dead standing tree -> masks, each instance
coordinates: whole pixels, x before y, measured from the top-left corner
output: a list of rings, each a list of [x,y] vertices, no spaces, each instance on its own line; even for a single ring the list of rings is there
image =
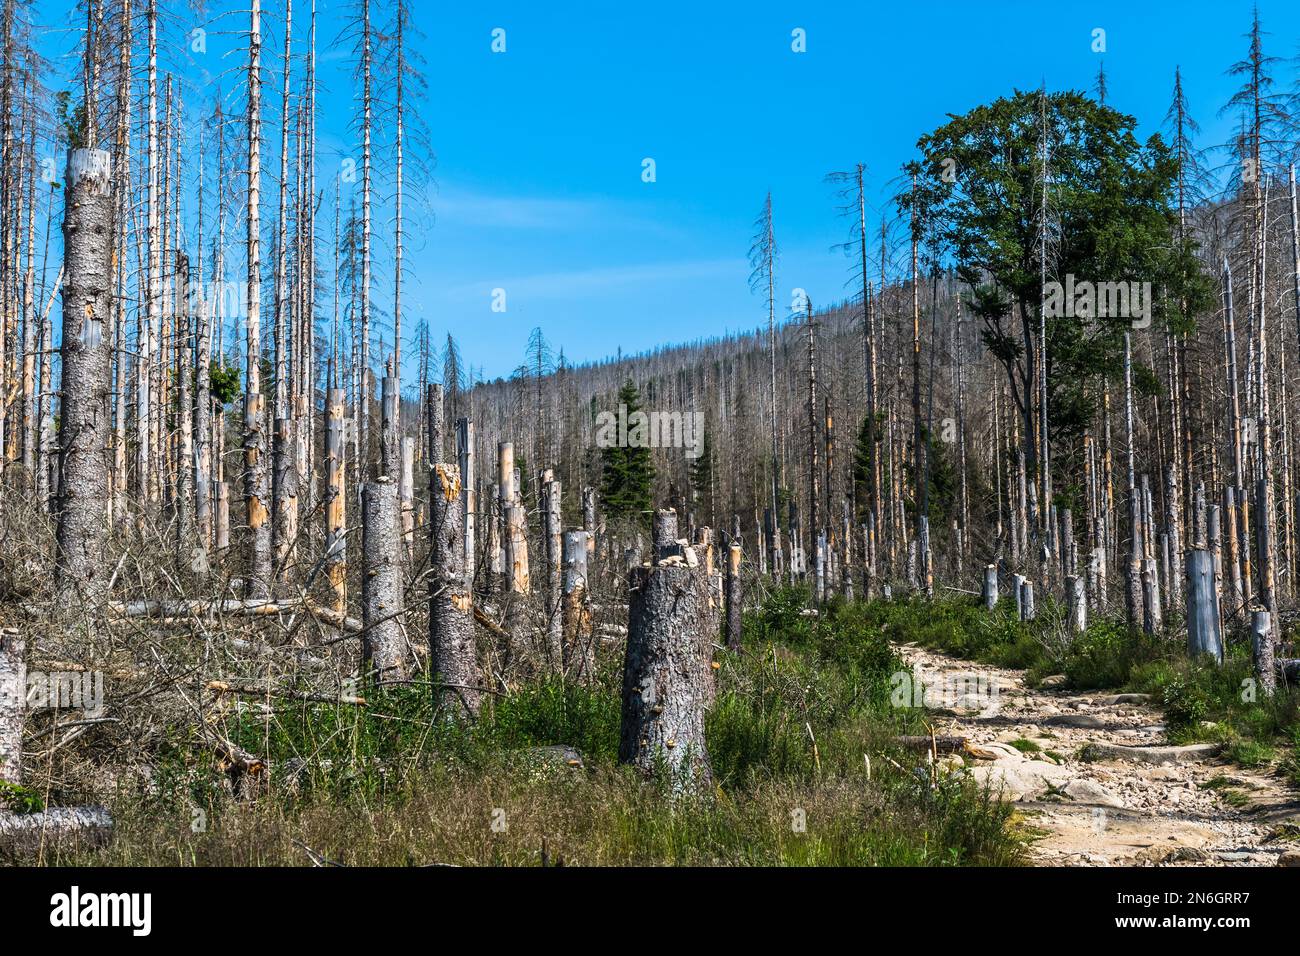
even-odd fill
[[[476,654],[473,614],[472,569],[466,564],[461,476],[457,466],[435,462],[430,469],[430,544],[429,625],[430,656],[436,699],[441,703],[459,708],[465,713],[476,717],[481,702],[483,677]]]
[[[704,733],[704,713],[712,697],[711,636],[701,623],[710,617],[706,579],[693,549],[677,541],[677,514],[670,509],[657,512],[654,525],[654,551],[650,563],[631,569],[629,620],[623,679],[620,761],[634,765],[647,775],[666,768],[675,790],[708,785],[711,775]]]
[[[111,426],[108,401],[111,389],[111,335],[107,332],[111,311],[111,272],[112,202],[109,152],[96,149],[73,149],[68,154],[64,228],[64,265],[61,414],[59,419],[60,471],[57,540],[56,584],[62,601],[98,602],[109,584],[104,549],[109,524],[106,505],[109,480],[107,453]]]
[[[364,632],[363,649],[364,671],[381,683],[404,682],[408,676],[405,646],[405,623],[400,540],[400,515],[398,485],[392,476],[397,454],[396,415],[397,402],[396,381],[390,376],[382,381],[381,457],[370,482],[363,488],[362,593]]]
[[[261,262],[260,251],[260,160],[261,120],[260,116],[261,10],[260,0],[252,0],[250,18],[247,108],[248,146],[246,238],[248,266],[246,331],[247,337],[247,354],[245,386],[244,452],[245,456],[244,487],[249,566],[245,589],[247,597],[268,597],[270,593],[272,556],[271,528],[268,519],[268,485],[264,404],[261,392],[260,347]]]

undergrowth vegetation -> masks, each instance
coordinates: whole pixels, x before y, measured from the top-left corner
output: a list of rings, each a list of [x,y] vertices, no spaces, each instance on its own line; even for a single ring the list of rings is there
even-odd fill
[[[903,669],[878,621],[887,606],[834,603],[812,616],[805,590],[780,588],[745,618],[743,652],[716,651],[717,694],[706,725],[714,785],[708,792],[679,795],[617,763],[620,720],[621,654],[609,647],[591,685],[543,681],[490,697],[476,723],[453,720],[435,711],[422,683],[371,697],[367,707],[280,701],[272,707],[243,704],[224,725],[234,744],[265,758],[273,769],[269,786],[255,799],[237,799],[209,755],[194,747],[190,729],[177,727],[144,785],[122,789],[113,807],[119,832],[110,846],[52,862],[118,864],[308,864],[314,858],[355,865],[376,864],[1008,865],[1024,861],[1024,840],[1011,809],[961,774],[939,773],[915,753],[894,746],[896,735],[927,732],[923,710],[890,706],[890,677]]]

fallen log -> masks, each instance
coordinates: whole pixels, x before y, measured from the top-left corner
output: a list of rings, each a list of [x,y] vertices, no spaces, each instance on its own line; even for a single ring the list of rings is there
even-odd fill
[[[174,600],[142,600],[108,603],[108,612],[112,615],[127,618],[153,618],[173,621],[197,618],[208,620],[221,616],[273,616],[302,612],[333,626],[352,633],[361,633],[366,629],[361,621],[303,599],[272,600],[268,599],[231,599],[212,601],[178,599]]]
[[[114,826],[108,810],[102,807],[61,807],[28,814],[0,813],[0,849],[15,853],[32,853],[42,847],[65,846],[76,843],[99,845],[107,841]]]
[[[220,680],[211,680],[204,684],[206,688],[218,694],[228,693],[250,696],[267,696],[305,701],[338,704],[345,704],[365,707],[367,703],[364,697],[347,695],[332,695],[274,688],[250,684]]]

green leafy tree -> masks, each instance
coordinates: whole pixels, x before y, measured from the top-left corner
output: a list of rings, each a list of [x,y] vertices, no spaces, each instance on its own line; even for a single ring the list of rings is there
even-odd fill
[[[601,450],[602,483],[600,500],[609,518],[644,518],[653,506],[651,491],[655,475],[650,448],[636,447],[615,441]],[[618,405],[625,406],[628,417],[641,410],[640,393],[635,384],[629,379],[618,392]]]
[[[916,198],[934,215],[959,277],[971,288],[970,303],[986,346],[1007,372],[1012,397],[1027,423],[1034,402],[1035,350],[1043,291],[1040,265],[1042,229],[1048,233],[1047,281],[1064,282],[1069,275],[1092,282],[1151,282],[1150,328],[1180,324],[1203,308],[1210,286],[1197,266],[1191,245],[1177,240],[1176,189],[1180,164],[1158,134],[1141,144],[1134,133],[1137,121],[1078,92],[1019,91],[957,117],[920,139],[922,181]],[[1129,317],[1048,316],[1047,329],[1049,420],[1052,440],[1072,448],[1098,407],[1095,386],[1118,375],[1124,330],[1146,328]],[[1043,222],[1042,143],[1047,142],[1047,223]],[[1031,471],[1037,468],[1032,441],[1027,449]]]

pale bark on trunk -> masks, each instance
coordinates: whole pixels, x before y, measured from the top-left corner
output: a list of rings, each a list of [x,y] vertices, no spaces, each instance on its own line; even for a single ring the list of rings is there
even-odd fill
[[[345,537],[346,505],[344,449],[344,389],[330,388],[327,394],[325,458],[327,495],[325,505],[325,568],[331,595],[330,603],[332,608],[340,613],[346,610],[346,541]]]
[[[245,591],[248,598],[269,597],[271,588],[272,560],[271,526],[268,520],[268,485],[264,402],[261,394],[260,343],[261,268],[260,245],[260,183],[261,121],[260,117],[261,1],[252,0],[250,19],[247,122],[248,128],[248,180],[246,236],[248,266],[246,327],[247,341],[244,422],[244,489],[248,564]]]
[[[589,584],[588,544],[590,533],[585,531],[569,531],[564,534],[564,567],[562,612],[564,669],[567,678],[585,682],[594,677],[595,657],[593,639]]]
[[[728,548],[726,582],[726,645],[733,651],[740,650],[742,643],[742,627],[743,597],[741,576],[742,550],[741,545],[732,543]]]
[[[457,419],[456,432],[458,462],[462,479],[461,502],[463,517],[463,544],[465,565],[472,586],[476,571],[476,545],[475,541],[478,504],[476,483],[477,479],[474,423],[467,417]]]
[[[665,771],[675,792],[709,786],[711,774],[704,732],[705,712],[712,693],[710,636],[700,627],[709,602],[701,569],[689,566],[682,548],[679,554],[665,554],[663,549],[676,546],[675,516],[661,511],[655,521],[656,561],[632,570],[628,633],[623,678],[620,762],[632,764],[646,775]]]
[[[483,677],[476,651],[473,617],[472,572],[465,563],[463,515],[461,504],[461,477],[458,469],[450,464],[434,463],[430,471],[430,531],[429,634],[431,667],[436,701],[472,716],[478,715],[482,695]]]
[[[25,639],[20,630],[0,629],[0,782],[20,785],[22,770],[22,740],[27,694],[25,654]]]
[[[381,473],[364,486],[362,497],[362,606],[365,629],[363,637],[363,669],[368,678],[380,684],[404,683],[408,679],[405,646],[401,563],[398,554],[399,525],[397,484],[386,475]]]
[[[112,209],[110,155],[106,150],[69,150],[65,181],[67,185],[64,224],[65,281],[63,290],[62,395],[59,434],[61,468],[57,536],[56,587],[62,603],[95,604],[105,597],[110,573],[104,552],[108,529],[107,509],[111,374],[111,341],[108,331],[112,313],[111,288],[111,237]]]
[[[547,568],[547,596],[546,643],[548,669],[553,673],[561,673],[564,667],[563,648],[562,590],[563,544],[563,534],[561,520],[562,489],[559,481],[553,480],[546,483],[543,489],[543,514],[545,553]]]

